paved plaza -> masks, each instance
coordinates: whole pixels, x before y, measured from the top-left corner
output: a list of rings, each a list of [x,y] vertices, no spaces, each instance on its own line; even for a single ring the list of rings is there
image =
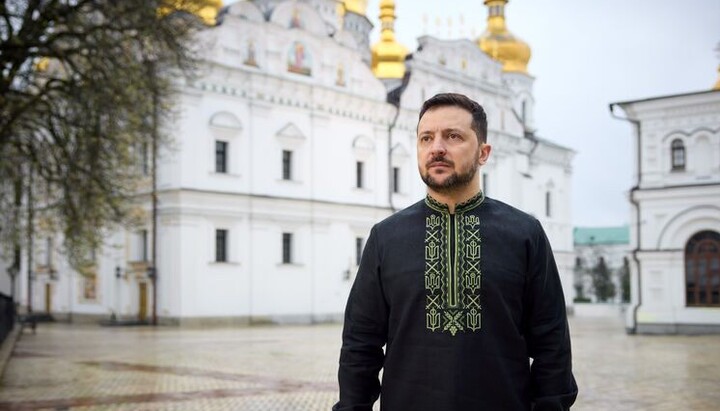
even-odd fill
[[[16,346],[2,379],[0,389],[0,410],[190,410],[329,411],[337,396],[336,374],[341,325],[289,326],[260,326],[226,329],[149,328],[145,327],[112,328],[59,324],[41,324],[35,335],[26,330]],[[626,336],[621,320],[573,318],[570,323],[573,336],[574,366],[580,392],[574,411],[673,410],[720,410],[720,336]]]

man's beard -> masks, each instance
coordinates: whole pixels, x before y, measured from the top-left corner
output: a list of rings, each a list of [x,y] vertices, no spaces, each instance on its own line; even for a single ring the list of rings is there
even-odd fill
[[[476,174],[479,167],[478,161],[473,161],[471,164],[469,169],[464,172],[459,173],[454,171],[451,175],[447,177],[441,182],[437,181],[431,176],[427,166],[425,174],[421,175],[422,179],[429,188],[441,193],[449,193],[465,187],[472,181]],[[445,159],[443,155],[434,157],[427,163],[428,165],[434,162],[442,162],[452,167],[454,166],[454,162]]]

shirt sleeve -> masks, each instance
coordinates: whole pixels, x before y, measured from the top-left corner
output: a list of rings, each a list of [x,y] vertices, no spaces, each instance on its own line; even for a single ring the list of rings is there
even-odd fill
[[[564,298],[560,278],[549,242],[539,222],[536,221],[537,231],[529,253],[529,269],[525,299],[525,333],[529,356],[533,359],[531,367],[531,397],[534,411],[556,411],[569,410],[577,397],[578,389],[572,372],[571,345]]]
[[[383,348],[387,339],[388,308],[383,292],[381,283],[376,231],[373,227],[364,249],[357,275],[350,293],[345,311],[343,342],[340,355],[338,376],[340,401],[331,408],[335,411],[371,411],[373,405],[380,395],[379,372],[384,362]]]

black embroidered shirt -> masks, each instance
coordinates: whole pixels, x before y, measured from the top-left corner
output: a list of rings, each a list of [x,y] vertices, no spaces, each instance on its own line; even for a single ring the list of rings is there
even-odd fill
[[[339,370],[340,400],[332,409],[336,411],[370,411],[380,395],[381,409],[385,411],[489,411],[566,410],[574,401],[578,391],[571,370],[570,343],[562,288],[550,245],[537,219],[501,202],[484,197],[480,193],[449,213],[448,207],[429,197],[373,226],[367,242],[358,273],[347,303]],[[382,386],[377,375],[382,368]]]

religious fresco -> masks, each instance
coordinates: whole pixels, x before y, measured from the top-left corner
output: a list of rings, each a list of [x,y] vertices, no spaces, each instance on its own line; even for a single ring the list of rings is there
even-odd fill
[[[288,61],[288,71],[299,74],[306,75],[311,75],[312,57],[306,46],[301,42],[295,41],[288,51],[287,57]]]
[[[258,67],[258,65],[256,59],[256,52],[254,43],[255,42],[251,39],[247,41],[246,56],[246,57],[243,63],[246,65],[251,66]]]
[[[338,86],[344,87],[346,85],[345,78],[345,72],[344,67],[342,63],[339,63],[337,70],[336,83],[337,87]]]
[[[304,28],[304,23],[300,16],[300,12],[296,7],[293,11],[292,17],[291,18],[289,27],[291,28],[300,29]]]

